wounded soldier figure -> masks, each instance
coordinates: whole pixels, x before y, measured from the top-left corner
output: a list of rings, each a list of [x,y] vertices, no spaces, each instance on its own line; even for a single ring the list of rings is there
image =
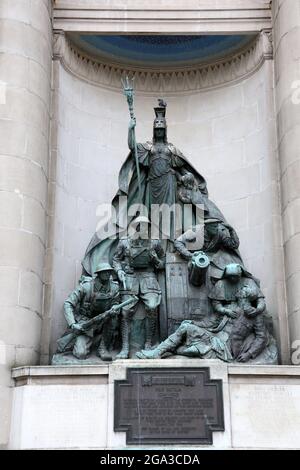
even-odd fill
[[[218,359],[228,362],[247,362],[256,358],[261,354],[264,354],[264,360],[276,361],[276,348],[272,347],[272,337],[268,331],[265,322],[265,312],[266,306],[263,294],[253,277],[238,264],[228,264],[224,270],[222,278],[215,285],[209,295],[215,313],[209,317],[202,315],[200,321],[187,320],[182,322],[177,330],[155,348],[147,351],[143,350],[135,355],[140,359],[149,358],[149,359],[162,358],[168,354],[172,354],[209,359]]]
[[[150,350],[143,350],[135,354],[139,359],[152,359],[161,358],[167,355],[172,354],[209,359],[220,359],[227,362],[232,361],[232,356],[227,344],[229,335],[224,331],[222,331],[223,327],[221,323],[216,325],[211,321],[203,320],[199,321],[185,320],[181,324],[176,331],[156,347]]]

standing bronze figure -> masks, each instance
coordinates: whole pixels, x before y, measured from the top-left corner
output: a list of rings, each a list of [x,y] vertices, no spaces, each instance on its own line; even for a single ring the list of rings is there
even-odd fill
[[[120,240],[113,259],[113,266],[121,283],[120,294],[123,300],[137,298],[132,304],[122,309],[121,329],[122,343],[122,349],[116,358],[128,358],[129,354],[129,342],[131,318],[139,301],[143,303],[146,312],[145,333],[145,349],[151,349],[153,337],[158,323],[158,310],[161,300],[161,289],[158,282],[156,272],[164,268],[164,253],[159,240],[144,239],[140,237],[142,232],[136,232],[135,236]],[[148,220],[141,217],[137,219],[137,224],[144,224],[148,225]]]

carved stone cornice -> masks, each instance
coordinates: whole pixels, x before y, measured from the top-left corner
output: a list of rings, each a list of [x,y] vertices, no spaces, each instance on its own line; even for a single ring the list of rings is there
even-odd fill
[[[53,30],[61,30],[69,32],[82,32],[94,34],[177,34],[240,34],[257,33],[264,29],[272,27],[272,14],[269,0],[178,0],[174,1],[150,0],[56,0],[53,13]]]
[[[137,66],[126,66],[116,63],[110,63],[90,55],[71,42],[64,32],[54,32],[54,60],[59,60],[64,68],[73,75],[92,84],[113,89],[120,89],[121,78],[129,75],[135,78],[135,88],[138,92],[151,93],[161,92],[166,93],[190,92],[216,88],[245,79],[259,69],[265,61],[273,58],[272,35],[271,30],[263,30],[248,46],[233,55],[212,63],[195,65],[188,67],[162,69],[144,68]]]

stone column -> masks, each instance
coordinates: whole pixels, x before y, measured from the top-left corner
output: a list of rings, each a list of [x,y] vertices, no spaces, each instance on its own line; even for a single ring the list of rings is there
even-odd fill
[[[46,203],[47,199],[49,119],[51,84],[52,34],[51,16],[52,12],[52,0],[1,0],[0,5],[0,287],[0,447],[5,447],[8,441],[10,422],[10,408],[12,385],[10,375],[12,366],[38,363],[39,357],[43,299],[43,276],[46,235]]]
[[[294,341],[300,340],[300,0],[273,0],[274,46],[276,104],[278,137],[278,147],[282,196],[283,241],[285,256],[285,267],[288,316],[291,349],[295,347]]]

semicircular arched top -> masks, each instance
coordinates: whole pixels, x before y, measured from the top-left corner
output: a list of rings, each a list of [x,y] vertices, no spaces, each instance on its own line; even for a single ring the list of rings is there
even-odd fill
[[[103,58],[99,58],[78,46],[71,36],[58,31],[54,36],[54,59],[60,61],[64,68],[74,75],[92,84],[120,90],[121,86],[121,78],[129,75],[135,79],[135,89],[140,92],[149,93],[161,92],[166,93],[187,93],[195,91],[216,88],[241,80],[258,70],[265,60],[273,59],[272,33],[268,30],[262,32],[243,48],[223,59],[202,63],[168,67],[139,65],[124,64]]]
[[[88,35],[72,35],[73,40],[84,50],[100,58],[105,58],[115,62],[127,64],[153,67],[154,66],[167,67],[189,65],[219,60],[244,48],[248,44],[254,39],[254,35],[138,35]]]

